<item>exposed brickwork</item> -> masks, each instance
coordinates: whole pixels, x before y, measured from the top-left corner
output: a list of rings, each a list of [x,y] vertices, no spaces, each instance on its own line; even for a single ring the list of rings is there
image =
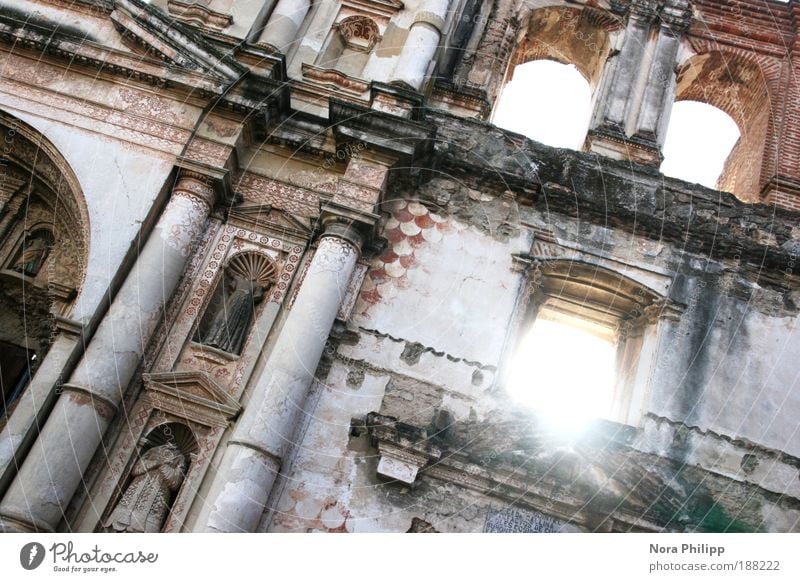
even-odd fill
[[[725,96],[710,95],[708,99],[699,99],[730,113],[741,127],[743,137],[729,159],[720,182],[721,186],[734,192],[744,200],[765,200],[785,208],[795,209],[793,190],[784,191],[774,185],[787,179],[791,182],[800,178],[800,113],[797,106],[800,101],[800,64],[797,59],[799,7],[797,2],[785,3],[757,0],[696,0],[695,16],[687,36],[688,43],[700,55],[718,52],[725,55],[727,63],[746,63],[759,68],[764,83],[757,82],[740,89],[742,116],[731,114],[732,103],[725,103]]]
[[[741,138],[729,157],[717,186],[745,201],[774,203],[786,208],[794,208],[788,201],[798,194],[797,188],[788,186],[800,182],[800,73],[798,26],[800,22],[800,2],[785,3],[768,0],[695,0],[692,4],[692,20],[682,42],[695,55],[680,63],[676,100],[694,100],[710,104],[728,113],[739,126]],[[498,72],[510,65],[505,81],[510,80],[516,65],[539,59],[549,59],[575,66],[596,89],[611,52],[610,33],[626,26],[625,10],[619,6],[615,12],[594,7],[556,6],[521,12],[515,50],[508,56],[509,31],[513,29],[511,16],[495,5],[490,14],[477,52],[464,60],[461,70],[472,68],[471,75],[484,71],[486,66],[472,66],[473,62],[490,59]],[[493,102],[502,85],[502,72],[482,76],[479,85],[485,88],[489,101]]]
[[[594,88],[599,81],[605,59],[609,52],[610,48],[607,24],[591,17],[594,12],[572,8],[553,8],[544,10],[536,10],[531,16],[526,33],[512,57],[512,67],[535,60],[546,59],[553,60],[565,64],[573,64]],[[509,72],[509,81],[514,69]]]

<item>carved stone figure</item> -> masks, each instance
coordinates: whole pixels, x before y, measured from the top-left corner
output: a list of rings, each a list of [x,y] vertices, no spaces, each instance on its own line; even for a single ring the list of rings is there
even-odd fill
[[[156,533],[160,531],[168,514],[173,495],[180,487],[187,469],[187,459],[174,443],[167,443],[149,449],[142,454],[131,472],[132,480],[109,517],[103,524],[107,532],[130,533]]]
[[[203,339],[203,343],[229,353],[239,354],[245,342],[251,323],[255,307],[264,297],[264,287],[255,282],[238,278],[226,278],[222,301],[210,321]]]
[[[47,230],[41,230],[28,235],[25,239],[21,249],[17,256],[12,269],[33,277],[37,275],[46,258],[52,246],[52,236]]]

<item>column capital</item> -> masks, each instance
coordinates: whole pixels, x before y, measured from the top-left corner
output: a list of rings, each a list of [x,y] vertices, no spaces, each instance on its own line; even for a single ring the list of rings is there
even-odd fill
[[[231,204],[235,203],[235,194],[231,184],[230,173],[227,169],[222,169],[181,157],[175,162],[178,172],[173,192],[180,190],[181,182],[185,181],[187,185],[192,184],[187,193],[192,194],[212,209],[218,203]]]
[[[200,202],[208,207],[210,212],[214,208],[217,198],[212,177],[190,170],[180,169],[175,182],[172,192],[172,196],[183,196]]]
[[[661,9],[659,17],[661,24],[661,29],[675,37],[680,37],[688,29],[691,22],[692,14],[691,7],[688,0],[668,0]]]
[[[377,250],[376,245],[380,247],[377,233],[378,215],[350,208],[332,201],[322,203],[320,211],[319,224],[319,238],[332,237],[338,238],[346,241],[353,245],[359,253],[371,254]]]

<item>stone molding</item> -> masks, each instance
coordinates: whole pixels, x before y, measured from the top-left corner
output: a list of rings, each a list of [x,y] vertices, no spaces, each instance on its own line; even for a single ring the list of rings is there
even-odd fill
[[[156,408],[207,426],[227,427],[241,410],[241,405],[226,392],[204,372],[196,371],[185,371],[183,372],[168,372],[144,374],[143,379],[147,398]]]

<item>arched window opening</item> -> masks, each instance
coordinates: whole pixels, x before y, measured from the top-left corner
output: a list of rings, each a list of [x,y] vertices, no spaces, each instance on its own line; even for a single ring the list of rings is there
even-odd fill
[[[579,149],[583,146],[591,115],[592,99],[599,85],[603,69],[611,49],[610,33],[620,24],[609,12],[595,8],[550,7],[532,10],[512,56],[502,91],[496,102],[493,118],[495,125],[514,131],[551,146]]]
[[[580,149],[584,141],[591,113],[591,90],[589,84],[573,65],[567,65],[545,60],[526,63],[516,68],[513,80],[507,84],[499,100],[493,121],[497,126],[519,133],[550,146]]]
[[[733,168],[726,168],[726,162],[740,137],[738,126],[732,118],[720,109],[703,103],[692,101],[682,101],[674,104],[663,150],[664,158],[661,169],[665,175],[700,184],[712,188],[724,189],[722,177],[732,173]]]
[[[685,117],[696,113],[686,113],[692,105],[680,104],[686,100],[709,105],[727,114],[736,125],[740,134],[725,161],[718,179],[712,186],[731,193],[743,201],[756,202],[760,200],[762,167],[770,123],[771,103],[767,83],[759,66],[738,55],[728,54],[719,50],[692,56],[680,69],[677,76],[676,102],[668,131],[668,140],[670,134],[680,134],[671,126],[685,123]],[[706,110],[704,115],[710,115],[704,120],[694,118],[695,127],[692,142],[721,136],[720,131],[726,132],[726,141],[731,139],[732,129],[714,129],[709,126],[708,131],[717,131],[717,136],[703,135],[696,129],[699,124],[711,123],[715,114]],[[725,143],[715,143],[708,147],[720,151],[725,147]],[[674,158],[676,154],[666,151],[664,156]],[[671,160],[665,171],[673,172]]]

